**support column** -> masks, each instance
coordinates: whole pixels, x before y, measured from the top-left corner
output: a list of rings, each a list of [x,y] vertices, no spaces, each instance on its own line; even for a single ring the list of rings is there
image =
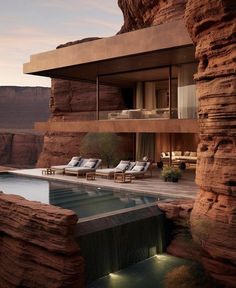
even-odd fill
[[[169,117],[171,120],[172,116],[172,67],[170,64],[169,69],[169,79],[168,83],[169,89]]]
[[[100,88],[99,85],[100,87],[99,79],[99,75],[97,75],[96,82],[96,120],[99,120],[99,91],[100,93],[99,88]]]
[[[170,153],[169,160],[169,166],[172,166],[172,135],[173,134],[169,133],[169,149]]]
[[[169,79],[168,83],[169,93],[169,119],[173,118],[172,117],[172,67],[170,64],[169,69]],[[172,135],[170,132],[169,137],[169,149],[170,153],[169,160],[169,166],[172,166]]]

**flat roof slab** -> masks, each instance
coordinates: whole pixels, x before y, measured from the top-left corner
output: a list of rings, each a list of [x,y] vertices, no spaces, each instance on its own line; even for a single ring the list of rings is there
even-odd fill
[[[195,50],[191,39],[188,34],[183,21],[173,22],[134,31],[110,37],[77,44],[30,56],[30,63],[24,64],[24,73],[59,78],[95,81],[97,75],[105,75],[113,73],[118,73],[126,71],[132,71],[138,69],[144,69],[152,67],[159,67],[172,64],[189,63],[187,62],[195,61],[194,56]]]

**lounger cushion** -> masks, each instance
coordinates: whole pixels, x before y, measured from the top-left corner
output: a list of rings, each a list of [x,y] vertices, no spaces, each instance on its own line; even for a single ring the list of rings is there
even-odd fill
[[[130,171],[133,171],[140,172],[144,170],[144,166],[137,166],[137,165]]]
[[[133,169],[133,168],[136,164],[136,162],[130,162],[129,166],[127,170],[129,170],[129,171]]]
[[[134,171],[139,172],[143,171],[145,167],[147,162],[138,162],[140,161],[136,162],[136,164],[131,171]]]
[[[128,161],[121,161],[116,167],[116,171],[126,171],[129,167],[130,162]]]
[[[94,168],[96,165],[98,161],[97,159],[89,159],[83,166],[83,167],[88,168]]]
[[[68,164],[66,165],[69,167],[73,167],[77,165],[78,164],[80,159],[82,158],[80,157],[75,156],[77,157],[72,157],[72,158]]]

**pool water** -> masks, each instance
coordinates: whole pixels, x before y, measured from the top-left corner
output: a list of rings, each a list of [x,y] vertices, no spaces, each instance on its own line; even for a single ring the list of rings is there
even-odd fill
[[[166,254],[160,254],[130,266],[115,273],[110,273],[109,275],[99,279],[88,285],[87,288],[147,288],[186,287],[215,287],[214,285],[210,286],[204,286],[206,280],[207,280],[202,268],[199,264],[193,262],[193,261],[180,258],[176,257]],[[191,274],[177,273],[177,271],[188,271],[187,268]],[[176,271],[175,278],[168,273]],[[200,283],[204,285],[193,285],[192,284],[194,283]],[[185,269],[177,270],[184,267],[186,267]],[[169,277],[174,278],[170,281]],[[200,276],[201,280],[198,279]]]
[[[138,206],[146,204],[150,204],[160,199],[157,197],[153,197],[131,193],[127,191],[122,191],[109,188],[99,187],[53,180],[45,180],[29,177],[24,177],[8,173],[0,174],[0,190],[7,194],[16,194],[32,201],[39,201],[43,203],[53,205],[72,210],[81,218],[87,217],[95,215]]]

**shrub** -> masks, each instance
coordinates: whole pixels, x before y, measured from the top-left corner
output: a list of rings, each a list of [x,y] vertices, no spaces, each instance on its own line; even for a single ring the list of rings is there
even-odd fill
[[[171,166],[167,166],[165,167],[164,167],[161,173],[162,178],[166,181],[168,181],[177,182],[180,177],[181,179],[181,172],[179,168],[169,167]]]
[[[118,153],[118,149],[121,143],[120,138],[119,136],[113,133],[88,133],[83,139],[81,143],[80,150],[81,155],[88,157],[99,158],[100,158],[107,164],[107,168],[108,167],[115,164],[119,158],[121,153]]]

